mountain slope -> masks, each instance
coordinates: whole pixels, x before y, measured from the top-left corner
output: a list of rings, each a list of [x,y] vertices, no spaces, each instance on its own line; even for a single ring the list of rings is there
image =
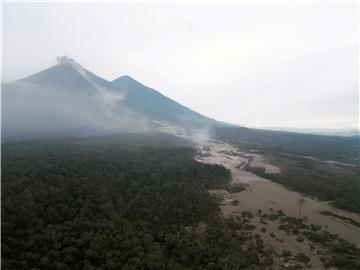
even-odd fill
[[[71,89],[75,89],[88,90],[93,88],[91,84],[78,72],[69,64],[66,63],[62,63],[25,78],[18,81],[18,83],[29,84],[33,84],[40,85],[44,87],[48,87],[62,89],[66,90]]]
[[[2,84],[2,119],[3,126],[2,133],[3,137],[37,137],[83,135],[104,134],[117,132],[152,131],[155,126],[167,124],[190,128],[202,128],[222,124],[214,120],[206,117],[166,97],[155,90],[147,87],[127,76],[123,76],[114,81],[110,82],[90,72],[72,59],[65,57],[59,57],[57,65],[25,78],[9,84]]]
[[[115,88],[125,91],[125,97],[124,102],[127,106],[139,111],[155,120],[175,123],[187,126],[203,126],[207,125],[222,124],[214,120],[202,115],[163,95],[159,92],[140,83],[129,76],[123,76],[111,82],[111,85]]]
[[[99,92],[99,88],[111,89],[111,84],[106,80],[100,77],[89,71],[84,68],[74,60],[64,56],[58,58],[59,63],[56,65],[32,75],[23,79],[17,81],[16,83],[21,84],[25,84],[38,85],[38,86],[70,91],[76,91],[83,94],[86,93],[90,94],[94,94]]]

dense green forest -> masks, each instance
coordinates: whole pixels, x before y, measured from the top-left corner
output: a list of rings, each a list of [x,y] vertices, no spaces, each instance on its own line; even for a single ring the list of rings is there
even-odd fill
[[[189,144],[185,141],[167,137],[167,143],[161,144],[165,138],[154,135],[118,137],[48,140],[37,140],[26,142],[10,142],[2,144],[2,269],[234,269],[238,267],[249,269],[263,269],[272,264],[271,253],[267,252],[260,238],[255,238],[246,229],[238,231],[247,220],[237,222],[224,220],[218,214],[218,203],[207,193],[208,188],[228,185],[230,174],[223,166],[201,164],[194,160],[195,149],[180,146]]]
[[[347,137],[333,136],[327,136],[306,134],[287,132],[254,129],[242,128],[218,128],[214,130],[214,135],[217,139],[239,145],[243,148],[256,149],[269,153],[285,153],[293,155],[309,156],[323,160],[331,160],[354,164],[358,164],[360,156],[360,137],[358,136]]]

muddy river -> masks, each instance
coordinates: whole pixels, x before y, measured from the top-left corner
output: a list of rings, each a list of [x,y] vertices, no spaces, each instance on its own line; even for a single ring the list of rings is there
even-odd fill
[[[200,162],[212,164],[221,164],[232,172],[232,184],[237,185],[243,185],[246,190],[236,193],[230,193],[224,190],[210,190],[209,192],[213,195],[223,199],[221,210],[225,216],[233,215],[237,215],[246,210],[255,213],[260,209],[264,212],[269,212],[281,210],[288,216],[299,217],[306,217],[307,223],[320,225],[328,231],[337,234],[344,239],[360,246],[360,228],[354,226],[334,217],[321,215],[320,211],[328,210],[337,214],[348,217],[360,222],[360,218],[358,214],[351,213],[332,207],[328,203],[318,201],[309,197],[305,197],[299,193],[291,191],[279,184],[270,181],[245,170],[245,165],[256,167],[264,167],[267,173],[281,173],[281,169],[266,161],[260,154],[243,152],[236,148],[226,143],[218,141],[210,141],[202,146],[196,159]],[[314,269],[324,269],[318,257],[309,248],[309,243],[299,243],[295,239],[285,235],[283,231],[278,230],[276,224],[268,224],[268,227],[280,237],[287,238],[282,243],[270,237],[264,236],[264,241],[280,251],[286,249],[296,252],[301,251],[311,257]],[[231,202],[238,200],[236,206]],[[301,199],[305,201],[300,205]],[[255,217],[254,222],[258,220]],[[256,225],[261,226],[261,224],[254,224]]]

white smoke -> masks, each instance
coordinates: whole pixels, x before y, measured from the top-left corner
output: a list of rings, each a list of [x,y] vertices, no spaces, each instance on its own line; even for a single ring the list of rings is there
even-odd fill
[[[153,120],[154,123],[158,125],[157,129],[158,131],[170,134],[190,140],[198,144],[199,145],[203,145],[205,144],[211,139],[210,132],[211,127],[198,128],[194,128],[184,127],[180,125],[176,125],[168,122],[162,121],[163,122]]]
[[[96,89],[97,89],[102,99],[103,103],[103,107],[105,115],[111,118],[113,114],[113,110],[118,101],[123,100],[125,97],[125,93],[117,91],[112,91],[108,89],[102,87],[95,82],[84,68],[78,63],[74,60],[66,56],[58,56],[57,59],[58,63],[63,64],[68,64],[72,67],[86,80]]]

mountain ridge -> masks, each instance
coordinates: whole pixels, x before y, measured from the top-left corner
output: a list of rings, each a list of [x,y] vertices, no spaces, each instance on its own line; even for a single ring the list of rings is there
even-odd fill
[[[115,89],[121,89],[127,91],[126,96],[129,106],[135,107],[137,109],[149,114],[153,117],[158,118],[163,114],[177,115],[181,114],[181,119],[177,118],[169,117],[164,120],[179,122],[184,124],[197,120],[190,117],[195,115],[198,119],[204,117],[208,120],[204,121],[209,124],[212,124],[216,122],[221,124],[215,120],[205,116],[191,109],[172,99],[167,97],[160,92],[152,88],[147,86],[136,80],[128,75],[124,75],[110,82]],[[156,108],[155,106],[161,106],[160,108]],[[138,99],[140,96],[140,100]]]
[[[56,126],[62,130],[69,130],[68,123],[72,123],[70,130],[85,126],[104,132],[109,130],[122,132],[128,129],[133,131],[138,129],[142,131],[153,128],[156,123],[168,123],[172,125],[177,125],[187,128],[207,128],[226,124],[205,116],[164,95],[158,91],[141,83],[128,75],[121,76],[111,81],[102,78],[84,68],[73,59],[66,57],[58,57],[58,64],[14,82],[2,85],[3,101],[3,105],[4,135],[12,126],[12,133],[26,133],[24,123],[30,127],[42,127],[38,130],[44,130]]]

